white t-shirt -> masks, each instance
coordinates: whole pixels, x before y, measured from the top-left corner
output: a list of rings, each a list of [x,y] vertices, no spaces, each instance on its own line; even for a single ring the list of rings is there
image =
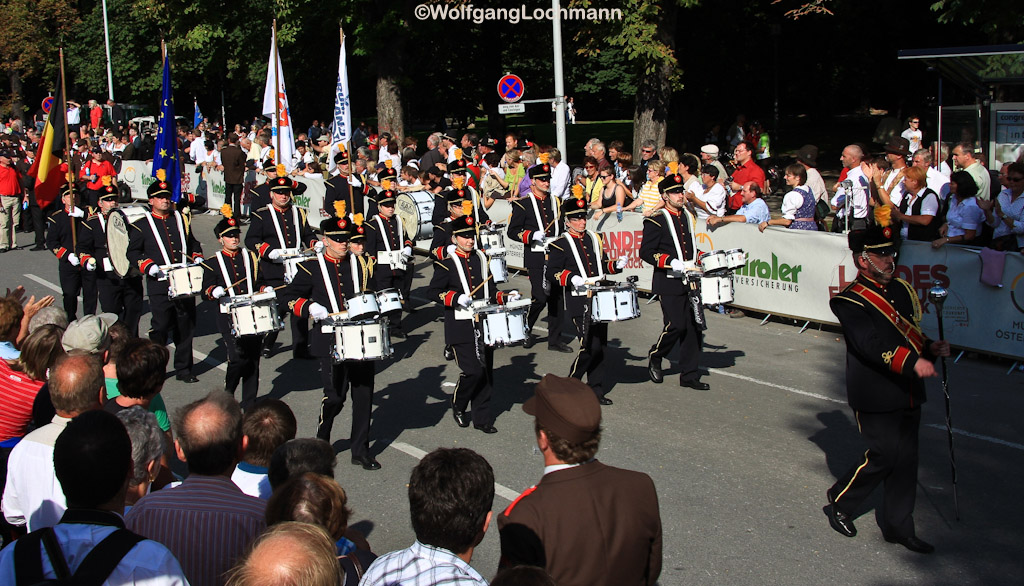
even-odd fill
[[[921,205],[920,214],[915,215],[921,215],[936,216],[939,210],[939,202],[937,196],[930,192],[925,198]],[[908,194],[907,215],[914,215],[912,209],[918,198],[920,198],[927,188],[923,188],[915,194]],[[909,224],[905,221],[901,228],[901,236],[904,240],[908,239]]]
[[[202,137],[197,137],[192,142],[190,148],[190,157],[193,162],[200,163],[206,160],[206,156],[205,139]]]
[[[724,187],[716,181],[711,187],[698,194],[698,198],[706,204],[713,212],[709,213],[697,206],[695,210],[698,218],[705,219],[711,215],[715,215],[721,218],[725,213],[725,203],[727,195]]]
[[[909,141],[910,145],[909,149],[911,153],[915,152],[922,147],[923,132],[919,129],[908,128],[902,132],[901,137],[906,139]]]
[[[905,189],[902,179],[897,183],[896,179],[900,176],[900,170],[892,169],[884,180],[883,187],[887,192],[893,205],[899,206],[905,196]]]

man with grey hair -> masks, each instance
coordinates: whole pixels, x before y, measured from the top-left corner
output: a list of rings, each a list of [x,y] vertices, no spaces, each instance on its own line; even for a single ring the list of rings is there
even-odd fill
[[[555,197],[561,200],[565,200],[570,194],[569,188],[571,179],[571,171],[568,165],[563,163],[560,151],[556,148],[552,148],[547,151],[548,155],[548,161],[551,167],[551,183],[550,194]]]
[[[657,143],[651,139],[645,139],[640,143],[639,164],[639,176],[646,177],[649,163],[653,160],[659,160],[659,157],[657,153]]]
[[[420,169],[428,169],[434,165],[446,163],[446,156],[441,152],[440,147],[442,134],[439,132],[434,132],[426,138],[427,152],[421,158],[419,163]]]
[[[66,329],[69,323],[67,313],[60,307],[52,305],[41,309],[32,317],[29,323],[28,330],[29,334],[43,326],[51,324],[56,325],[62,329]]]
[[[719,172],[717,181],[720,185],[724,185],[728,175],[722,163],[718,160],[720,152],[719,147],[713,144],[707,144],[701,147],[700,158],[703,166],[713,166],[717,168]]]
[[[129,480],[125,502],[125,506],[132,506],[147,493],[151,484],[160,470],[160,460],[165,450],[164,435],[154,414],[139,406],[133,407],[120,411],[116,415],[128,432],[132,447],[131,451],[133,470]]]
[[[596,139],[592,139],[591,150],[592,155],[598,162],[598,170],[599,172],[611,169],[613,164],[608,159],[606,155],[607,152],[604,143]]]
[[[923,148],[913,152],[912,165],[926,170],[926,179],[927,187],[939,195],[941,201],[947,201],[948,195],[950,191],[949,178],[936,168],[932,167],[934,159],[931,150]]]

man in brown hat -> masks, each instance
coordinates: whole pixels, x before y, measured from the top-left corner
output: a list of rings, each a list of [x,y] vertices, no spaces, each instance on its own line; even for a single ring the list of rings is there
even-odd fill
[[[899,207],[905,196],[905,187],[903,183],[907,168],[907,157],[912,156],[909,147],[909,141],[905,138],[897,137],[889,140],[885,147],[885,157],[890,165],[890,169],[884,172],[880,179],[870,178],[874,181],[880,198],[884,203]]]
[[[656,583],[661,571],[662,557],[662,530],[656,490],[650,477],[642,473],[610,467],[595,459],[601,436],[601,408],[593,391],[579,380],[547,374],[536,387],[535,395],[522,406],[525,412],[534,416],[537,443],[544,457],[545,469],[541,482],[520,495],[499,517],[502,568],[523,564],[544,567],[559,586],[593,586]]]

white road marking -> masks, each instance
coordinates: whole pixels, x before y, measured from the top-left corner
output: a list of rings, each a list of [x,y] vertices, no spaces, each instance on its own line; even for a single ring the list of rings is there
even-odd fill
[[[822,400],[847,405],[847,401],[834,398],[782,385],[761,380],[748,376],[730,372],[721,369],[709,368],[709,372],[718,375],[726,376],[782,390],[789,392]]]
[[[58,293],[62,293],[60,286],[40,277],[33,274],[25,274],[25,277]],[[81,296],[78,297],[81,299]]]
[[[982,435],[969,432],[956,428],[952,428],[953,433],[974,439],[986,441],[994,443],[1015,449],[1024,450],[1024,444],[1015,443],[989,436]],[[946,430],[945,425],[937,424],[927,424],[925,426],[941,430]]]
[[[428,453],[410,444],[402,442],[393,442],[389,446],[420,460]],[[515,500],[520,494],[496,482],[495,485],[495,493],[510,502]]]

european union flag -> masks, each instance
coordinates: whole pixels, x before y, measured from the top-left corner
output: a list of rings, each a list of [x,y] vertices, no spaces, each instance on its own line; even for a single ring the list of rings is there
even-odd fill
[[[171,185],[172,201],[178,202],[181,194],[181,166],[177,146],[177,134],[172,93],[169,59],[164,57],[160,113],[157,136],[152,168],[152,176],[156,178],[158,169],[166,169],[166,181]]]

